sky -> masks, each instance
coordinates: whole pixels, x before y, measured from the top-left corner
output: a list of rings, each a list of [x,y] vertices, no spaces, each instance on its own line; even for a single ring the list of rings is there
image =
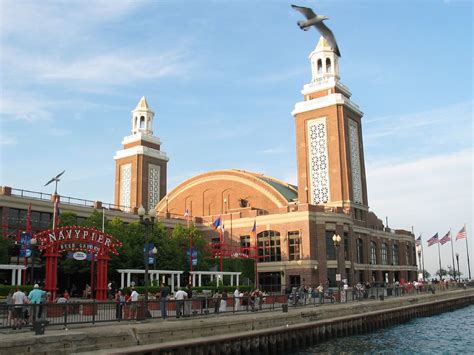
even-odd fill
[[[271,1],[49,1],[1,0],[0,8],[0,186],[52,193],[55,187],[43,185],[53,176],[66,169],[57,191],[62,195],[113,203],[115,170],[113,157],[131,130],[131,112],[143,95],[155,113],[153,132],[162,139],[162,150],[168,154],[168,191],[187,178],[211,170],[235,168],[258,172],[296,184],[295,130],[291,112],[297,102],[302,101],[301,88],[312,79],[308,55],[315,47],[319,37],[315,30],[302,32],[295,23],[302,17],[289,6],[293,2],[275,0]],[[470,245],[471,271],[474,275],[473,200],[473,5],[471,1],[440,0],[390,1],[321,1],[297,1],[330,18],[325,23],[334,31],[341,53],[340,66],[341,80],[352,92],[352,99],[364,113],[362,128],[370,209],[392,228],[412,230],[424,240],[425,268],[433,274],[438,268],[438,246],[427,247],[426,240],[437,232],[441,237],[451,229],[453,235],[466,223]],[[453,246],[460,255],[461,272],[467,276],[465,241],[456,241]],[[450,243],[441,246],[442,266],[452,265]]]

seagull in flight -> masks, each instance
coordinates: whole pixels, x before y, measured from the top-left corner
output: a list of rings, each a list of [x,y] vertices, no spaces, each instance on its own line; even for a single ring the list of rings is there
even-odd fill
[[[307,20],[302,20],[297,22],[297,23],[301,30],[308,31],[311,26],[315,26],[319,32],[328,42],[331,47],[338,56],[341,57],[339,49],[337,45],[335,37],[331,30],[322,22],[329,17],[315,14],[311,8],[304,7],[293,5],[291,5],[292,8],[301,13],[305,16]]]
[[[57,194],[57,184],[60,180],[60,178],[65,172],[65,170],[63,170],[63,171],[54,177],[49,180],[44,186],[46,186],[53,182],[53,181],[56,182],[55,187],[55,194]]]

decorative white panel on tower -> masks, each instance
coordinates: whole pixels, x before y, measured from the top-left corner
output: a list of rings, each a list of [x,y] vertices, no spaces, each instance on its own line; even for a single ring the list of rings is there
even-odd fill
[[[124,164],[120,166],[120,205],[123,206],[129,207],[131,202],[131,164]]]
[[[155,208],[160,199],[160,166],[151,164],[149,164],[148,167],[148,205],[149,203],[148,209]]]
[[[353,198],[356,203],[363,203],[362,198],[361,168],[360,159],[359,129],[357,123],[353,120],[349,120],[349,142],[350,146],[351,166],[351,172],[353,192]]]
[[[308,142],[308,148],[310,183],[310,204],[318,204],[327,203],[330,199],[329,177],[328,158],[327,141],[326,118],[318,118],[307,122]]]

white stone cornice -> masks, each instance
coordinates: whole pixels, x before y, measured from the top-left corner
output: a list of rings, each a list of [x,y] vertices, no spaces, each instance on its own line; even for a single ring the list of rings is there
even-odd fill
[[[303,95],[307,95],[316,92],[328,89],[335,87],[343,94],[347,97],[350,98],[352,94],[347,86],[341,83],[336,77],[332,76],[328,76],[328,77],[318,80],[308,84],[305,84],[301,93]]]
[[[359,115],[363,117],[363,113],[356,104],[342,94],[338,93],[337,93],[310,100],[299,102],[295,104],[295,108],[292,112],[293,117],[297,114],[306,112],[326,107],[337,105],[343,105],[350,109]]]
[[[161,141],[160,141],[159,137],[144,134],[140,132],[135,134],[134,134],[124,137],[122,141],[122,145],[129,144],[138,141],[143,140],[154,144],[161,145]]]
[[[165,161],[169,161],[169,159],[166,154],[166,153],[155,149],[143,146],[136,146],[130,148],[121,150],[116,152],[116,155],[114,156],[114,160],[116,160],[136,155],[142,155],[158,159]]]

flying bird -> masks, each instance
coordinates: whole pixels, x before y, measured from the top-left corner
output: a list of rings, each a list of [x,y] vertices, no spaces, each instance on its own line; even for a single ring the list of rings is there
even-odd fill
[[[302,20],[297,22],[297,23],[301,30],[308,31],[311,26],[315,26],[319,32],[328,42],[331,47],[338,56],[341,57],[339,49],[337,45],[335,37],[331,30],[322,22],[329,17],[315,14],[312,9],[295,5],[291,5],[292,8],[301,13],[305,16],[307,20]]]

